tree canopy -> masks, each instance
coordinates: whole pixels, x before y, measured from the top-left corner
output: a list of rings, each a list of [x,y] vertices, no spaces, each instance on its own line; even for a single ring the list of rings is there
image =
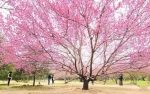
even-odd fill
[[[77,74],[85,80],[90,82],[90,77],[100,75],[102,71],[109,73],[121,72],[133,70],[146,67],[150,65],[149,58],[150,58],[149,54],[150,48],[149,50],[150,41],[149,37],[150,31],[150,0],[9,0],[6,5],[13,9],[9,10],[9,14],[4,18],[0,15],[1,20],[0,24],[3,32],[4,32],[4,39],[3,41],[6,47],[5,62],[14,62],[18,69],[25,66],[26,70],[34,69],[29,65],[38,65],[45,64],[53,69],[62,71],[67,71],[71,73]],[[89,77],[88,79],[84,77]]]

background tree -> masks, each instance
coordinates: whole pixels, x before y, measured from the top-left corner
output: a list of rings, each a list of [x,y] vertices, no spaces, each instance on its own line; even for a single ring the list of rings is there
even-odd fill
[[[5,80],[9,77],[8,76],[9,71],[14,71],[15,69],[14,70],[14,65],[12,64],[2,64],[4,65],[0,66],[0,80]]]
[[[15,55],[24,56],[26,52],[28,47],[30,47],[33,49],[42,49],[42,56],[40,59],[48,60],[52,67],[58,70],[65,71],[79,75],[83,80],[83,89],[86,90],[88,89],[88,83],[92,80],[91,78],[94,74],[94,79],[103,71],[108,74],[133,70],[149,66],[149,34],[150,30],[149,26],[150,20],[150,4],[149,0],[117,0],[119,1],[113,0],[38,0],[34,1],[28,0],[15,0],[7,2],[9,6],[13,6],[14,10],[10,10],[10,13],[7,17],[3,23],[3,30],[5,33],[5,37],[11,46],[11,50]],[[132,56],[139,52],[146,55],[146,58],[141,58],[139,57],[135,58]],[[17,57],[13,60],[17,61],[22,59]],[[34,57],[36,56],[33,52],[30,56]],[[27,57],[25,55],[25,60]]]

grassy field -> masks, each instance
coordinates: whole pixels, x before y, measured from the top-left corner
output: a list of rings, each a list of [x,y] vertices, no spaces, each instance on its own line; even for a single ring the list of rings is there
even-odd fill
[[[54,85],[47,85],[47,81],[41,81],[41,85],[38,85],[38,81],[36,82],[36,86],[32,86],[32,81],[27,82],[29,83],[19,82],[11,81],[11,85],[9,86],[6,85],[7,81],[0,81],[0,94],[133,94],[149,94],[150,90],[150,89],[148,86],[142,85],[146,82],[139,81],[138,83],[142,86],[140,87],[136,85],[129,84],[129,82],[124,82],[124,86],[120,86],[108,81],[105,86],[104,84],[103,86],[102,82],[95,82],[95,83],[93,86],[90,82],[89,85],[89,90],[82,90],[82,83],[77,81],[69,82],[68,84],[64,84],[64,82],[62,81],[58,81],[56,80]]]
[[[146,86],[150,86],[150,82],[146,81],[142,81],[141,80],[137,81],[133,81],[135,82],[131,81],[124,81],[122,82],[126,85],[136,85],[140,87]],[[106,84],[114,84],[116,83],[111,80],[107,80]],[[94,83],[103,84],[103,82],[101,81],[97,81]]]

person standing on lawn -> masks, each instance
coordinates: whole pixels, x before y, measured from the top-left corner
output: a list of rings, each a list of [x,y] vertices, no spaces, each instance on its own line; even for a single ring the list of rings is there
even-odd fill
[[[10,85],[10,81],[12,78],[12,73],[11,70],[8,74],[8,85],[7,83],[8,87]]]

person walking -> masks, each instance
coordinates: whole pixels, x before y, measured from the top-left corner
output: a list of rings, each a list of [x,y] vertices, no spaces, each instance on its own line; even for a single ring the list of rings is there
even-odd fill
[[[52,76],[52,84],[54,84],[54,79],[55,81],[54,77],[54,73]]]
[[[93,86],[94,84],[94,79],[95,81],[94,76],[90,77],[91,78],[91,82]]]
[[[51,76],[49,73],[48,78],[48,85],[50,85],[50,81],[52,77]]]
[[[102,70],[101,77],[102,75],[102,79],[104,86],[106,83],[107,77],[107,73],[103,71]]]
[[[11,70],[8,74],[8,85],[7,83],[8,87],[10,85],[10,81],[12,78],[12,73]]]
[[[119,74],[119,85],[122,86],[123,86],[123,74],[121,74],[123,73]]]

